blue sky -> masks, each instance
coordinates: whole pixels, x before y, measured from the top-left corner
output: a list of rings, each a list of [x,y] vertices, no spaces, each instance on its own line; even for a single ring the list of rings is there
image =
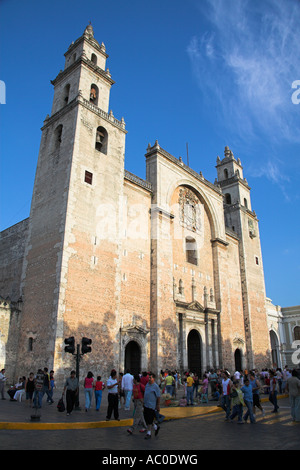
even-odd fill
[[[0,231],[28,217],[43,122],[47,114],[51,112],[53,88],[50,83],[64,66],[64,54],[71,43],[80,36],[91,20],[96,40],[104,43],[109,56],[107,65],[115,82],[111,92],[110,107],[117,119],[124,117],[127,130],[125,164],[126,169],[145,179],[145,152],[149,142],[153,145],[156,139],[165,150],[186,162],[186,143],[188,143],[190,166],[214,183],[217,154],[222,158],[226,144],[240,158],[251,190],[252,207],[260,220],[260,230],[267,296],[276,304],[287,306],[300,304],[299,208],[300,200],[300,97],[300,1],[293,0],[139,0],[104,2],[97,0],[74,1],[0,0],[0,41],[1,79],[5,84],[5,104],[0,105],[1,208]]]

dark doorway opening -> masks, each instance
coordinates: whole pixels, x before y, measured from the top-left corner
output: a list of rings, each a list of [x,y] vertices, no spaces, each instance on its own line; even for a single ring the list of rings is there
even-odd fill
[[[237,371],[241,371],[242,369],[242,362],[241,353],[240,349],[236,349],[234,354],[235,366],[235,370]]]
[[[127,369],[129,369],[132,375],[141,373],[140,367],[141,369],[141,350],[139,344],[134,341],[130,341],[127,345],[125,349],[125,374]]]
[[[201,376],[201,337],[197,330],[191,330],[188,336],[188,365],[189,371],[194,372],[192,373],[197,373],[198,376]]]

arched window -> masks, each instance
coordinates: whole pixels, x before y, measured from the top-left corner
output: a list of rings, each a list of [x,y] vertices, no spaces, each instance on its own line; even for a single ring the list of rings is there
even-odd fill
[[[295,342],[296,340],[300,340],[300,327],[298,326],[297,325],[294,329],[294,338]]]
[[[95,148],[102,153],[107,154],[108,140],[108,134],[106,130],[106,129],[101,126],[100,125],[97,129],[96,134],[96,139]]]
[[[225,179],[228,179],[228,169],[224,169],[224,175]]]
[[[90,102],[97,106],[98,106],[98,97],[99,91],[97,85],[93,84],[91,85],[90,94]]]
[[[231,195],[228,193],[226,193],[225,196],[225,200],[226,204],[231,204]]]
[[[97,56],[93,53],[92,52],[91,59],[91,61],[95,64],[93,65],[97,65]]]
[[[197,249],[197,244],[195,239],[191,237],[186,237],[185,241],[186,257],[186,261],[192,264],[196,265],[198,264]]]
[[[247,200],[248,199],[244,198],[244,207],[247,208],[248,208],[248,205]]]

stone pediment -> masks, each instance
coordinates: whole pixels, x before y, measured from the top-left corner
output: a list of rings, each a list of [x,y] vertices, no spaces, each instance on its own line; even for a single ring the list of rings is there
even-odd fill
[[[238,335],[235,335],[234,339],[233,340],[233,344],[242,346],[245,344],[245,340]]]
[[[185,309],[186,310],[190,310],[200,312],[202,313],[205,312],[205,308],[197,301],[194,301],[190,303],[183,302],[177,301],[176,304],[179,307],[181,307]]]
[[[190,310],[195,310],[200,312],[204,312],[205,310],[203,306],[197,301],[194,301],[192,302],[187,305],[187,309]]]
[[[122,327],[121,330],[122,334],[135,335],[142,335],[146,336],[149,332],[150,331],[146,330],[139,326],[133,325],[127,325],[129,326]]]

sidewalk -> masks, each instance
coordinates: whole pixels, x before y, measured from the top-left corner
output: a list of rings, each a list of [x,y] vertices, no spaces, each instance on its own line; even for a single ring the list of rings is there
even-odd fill
[[[119,415],[120,421],[112,420],[106,422],[107,400],[107,391],[103,391],[103,396],[100,411],[95,411],[94,400],[90,410],[86,413],[84,405],[84,392],[82,388],[79,395],[80,406],[81,410],[74,410],[70,416],[66,416],[66,412],[60,413],[57,409],[57,403],[61,396],[61,391],[55,390],[53,398],[55,402],[50,406],[46,401],[46,395],[44,396],[42,408],[39,411],[29,407],[26,401],[18,402],[10,401],[8,394],[6,400],[0,400],[0,429],[44,430],[73,429],[81,429],[128,426],[132,425],[133,415],[133,404],[130,411],[125,411],[123,408],[119,409]],[[165,420],[173,420],[193,417],[223,411],[214,401],[209,401],[208,404],[199,404],[192,406],[185,407],[173,406],[166,407],[162,398],[160,413],[165,416]],[[183,394],[183,388],[178,393],[177,399],[181,398]],[[262,395],[262,401],[268,401],[268,395]],[[40,415],[39,419],[32,419],[36,414]],[[279,398],[286,397],[286,394],[278,397]]]

